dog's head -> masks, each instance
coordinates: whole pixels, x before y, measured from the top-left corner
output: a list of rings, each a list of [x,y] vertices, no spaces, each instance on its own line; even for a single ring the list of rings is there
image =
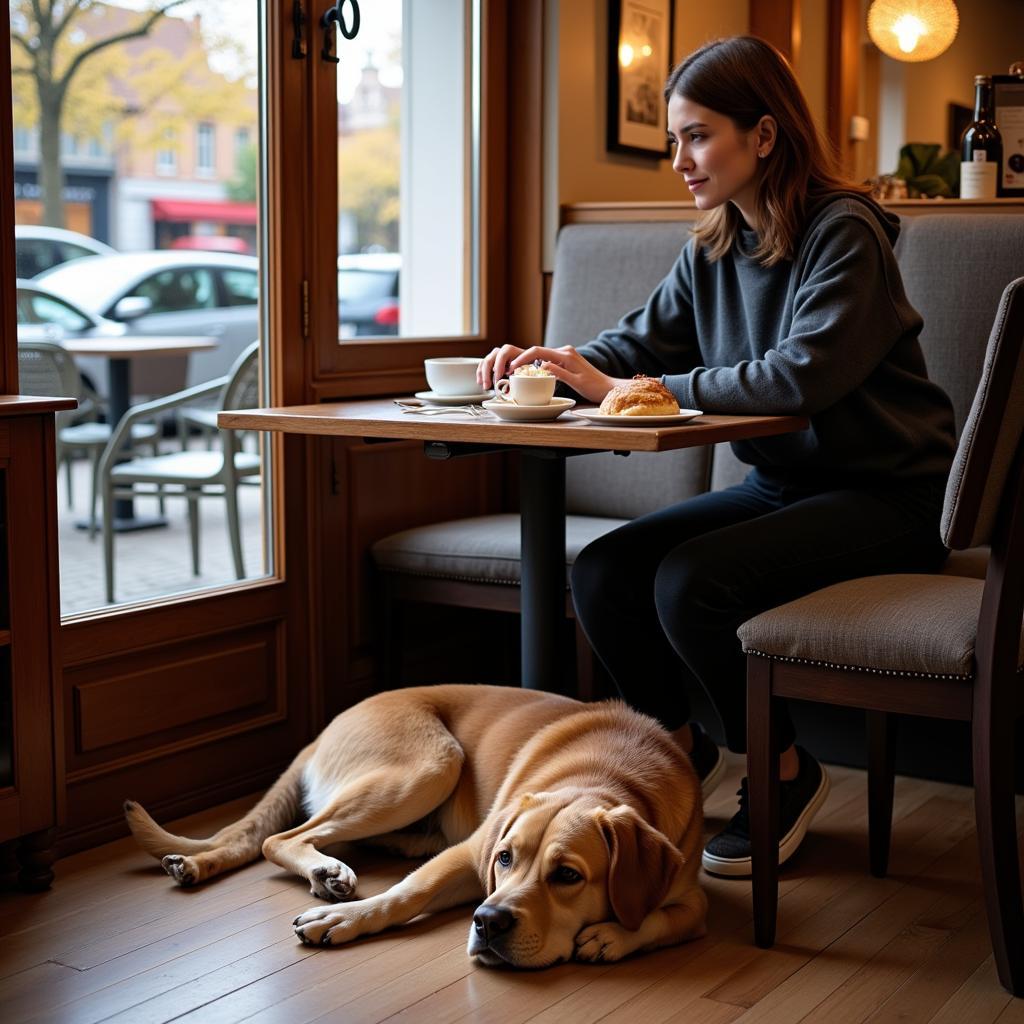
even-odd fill
[[[481,847],[480,876],[488,896],[475,912],[467,951],[488,966],[544,967],[573,957],[576,936],[585,926],[615,918],[630,931],[638,928],[645,917],[662,903],[683,863],[683,857],[667,837],[644,821],[631,806],[603,807],[597,797],[583,792],[562,791],[525,796],[493,818],[492,826]]]

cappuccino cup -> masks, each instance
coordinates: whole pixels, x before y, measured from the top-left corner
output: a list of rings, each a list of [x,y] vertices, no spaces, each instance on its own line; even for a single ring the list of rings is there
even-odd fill
[[[495,384],[495,397],[523,406],[545,406],[551,403],[558,379],[549,374],[541,375],[530,375],[515,373],[509,378],[504,378]]]

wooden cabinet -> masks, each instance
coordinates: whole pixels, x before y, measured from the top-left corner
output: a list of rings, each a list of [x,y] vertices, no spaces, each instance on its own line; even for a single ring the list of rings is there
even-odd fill
[[[59,633],[59,610],[54,449],[54,410],[74,407],[74,400],[0,396],[0,887],[46,888],[52,880],[53,845],[62,810],[62,767],[60,756],[56,644]]]

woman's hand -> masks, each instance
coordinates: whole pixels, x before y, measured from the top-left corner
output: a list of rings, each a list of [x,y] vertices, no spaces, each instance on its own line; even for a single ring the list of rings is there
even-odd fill
[[[524,349],[510,344],[494,349],[482,360],[478,369],[477,383],[484,389],[492,388],[495,382],[521,366],[540,361],[540,365],[585,398],[599,403],[612,388],[623,381],[606,375],[591,364],[571,346],[552,348],[537,346]]]

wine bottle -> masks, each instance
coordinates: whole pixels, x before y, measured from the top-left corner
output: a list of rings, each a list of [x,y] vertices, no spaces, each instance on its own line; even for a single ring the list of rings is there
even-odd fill
[[[1002,161],[1002,138],[993,116],[993,89],[991,76],[979,75],[975,77],[975,99],[974,120],[964,131],[961,141],[961,167],[960,198],[965,199],[995,199],[997,194],[997,187]]]

